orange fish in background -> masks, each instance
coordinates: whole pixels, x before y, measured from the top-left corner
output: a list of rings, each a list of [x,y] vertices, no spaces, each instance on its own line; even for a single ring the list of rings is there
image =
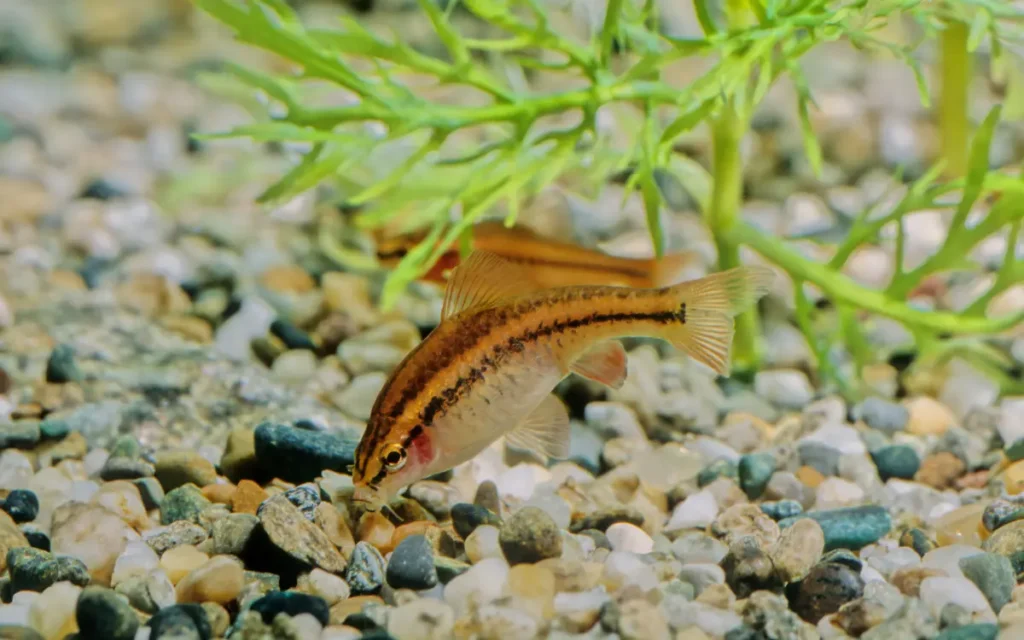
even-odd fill
[[[525,227],[506,228],[501,221],[485,221],[474,225],[472,232],[472,249],[492,253],[522,267],[522,271],[540,288],[580,285],[603,285],[654,288],[677,283],[700,264],[697,254],[691,252],[672,254],[660,259],[637,259],[618,257],[569,243],[547,238]],[[424,236],[412,234],[378,240],[377,259],[382,266],[393,268]],[[444,253],[421,279],[442,284],[447,281],[447,274],[459,264],[460,256],[457,246]]]
[[[742,267],[667,287],[648,288],[584,285],[540,289],[522,266],[489,252],[475,250],[453,273],[447,284],[440,324],[397,366],[379,393],[357,450],[352,474],[355,501],[373,510],[383,507],[398,490],[425,477],[447,470],[469,460],[503,435],[513,445],[550,458],[566,458],[569,448],[569,418],[565,406],[550,391],[572,372],[618,389],[628,375],[626,353],[618,337],[653,337],[665,340],[721,375],[728,374],[734,317],[766,294],[773,274],[766,268]]]

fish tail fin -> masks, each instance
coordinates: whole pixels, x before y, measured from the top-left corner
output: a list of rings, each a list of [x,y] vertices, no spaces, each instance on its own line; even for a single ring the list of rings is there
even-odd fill
[[[661,288],[671,286],[692,278],[697,277],[700,264],[699,255],[693,251],[685,251],[664,256],[660,259],[651,259],[650,264],[650,283],[653,288]]]
[[[743,267],[735,268],[699,279],[678,284],[667,289],[676,302],[679,321],[668,330],[666,337],[674,346],[721,375],[728,375],[735,316],[751,307],[768,292],[774,274],[768,267]]]

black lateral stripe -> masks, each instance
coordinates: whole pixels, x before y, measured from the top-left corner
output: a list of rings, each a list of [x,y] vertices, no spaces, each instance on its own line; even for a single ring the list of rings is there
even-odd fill
[[[685,304],[676,312],[671,311],[648,313],[619,313],[593,314],[579,318],[557,321],[508,338],[505,342],[496,344],[481,361],[492,366],[505,360],[513,353],[519,353],[525,350],[526,343],[549,336],[555,333],[594,325],[626,321],[649,321],[665,324],[674,322],[685,323]],[[433,398],[420,416],[423,427],[430,427],[437,418],[444,415],[458,400],[471,390],[476,383],[483,380],[487,367],[485,363],[482,367],[474,367],[467,376],[461,377],[452,385]]]

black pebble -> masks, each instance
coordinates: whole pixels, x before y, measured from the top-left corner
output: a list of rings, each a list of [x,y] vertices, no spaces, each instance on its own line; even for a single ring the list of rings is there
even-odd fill
[[[290,349],[304,349],[314,351],[316,350],[316,346],[308,334],[290,323],[280,319],[275,319],[270,326],[270,332],[277,337]]]
[[[307,520],[314,521],[316,507],[321,503],[321,498],[319,488],[314,482],[296,487],[285,492],[284,494],[287,499],[303,513]]]
[[[54,348],[49,357],[46,369],[46,381],[52,383],[60,383],[75,382],[81,380],[82,376],[75,362],[73,349],[69,345],[61,344]]]
[[[359,437],[346,438],[338,433],[309,431],[288,425],[265,422],[257,426],[254,432],[256,458],[261,467],[272,470],[276,476],[286,481],[297,483],[312,482],[326,469],[343,472],[354,463],[354,454]]]
[[[80,197],[85,199],[108,200],[126,196],[124,191],[103,179],[96,179],[89,183],[83,190]]]
[[[271,624],[276,614],[283,613],[289,616],[294,616],[306,613],[313,615],[323,626],[327,626],[329,619],[329,609],[325,601],[320,597],[298,592],[286,592],[277,591],[269,593],[252,603],[250,609],[260,614],[265,624]]]
[[[51,551],[51,541],[46,533],[30,525],[21,529],[22,533],[32,548],[38,549],[44,551]]]
[[[2,506],[3,510],[7,512],[16,523],[23,523],[32,521],[37,517],[39,510],[39,502],[35,493],[29,490],[23,489],[17,489],[10,492]]]
[[[353,613],[346,617],[343,622],[344,625],[349,626],[361,631],[371,631],[379,628],[379,626],[375,620],[369,616],[363,613]]]
[[[91,586],[84,589],[78,599],[76,607],[76,619],[80,630],[78,635],[84,640],[133,640],[139,627],[139,619],[126,601],[112,590],[104,587]]]
[[[402,540],[394,550],[388,562],[386,572],[386,579],[388,584],[395,589],[406,588],[416,590],[423,590],[433,588],[438,582],[438,577],[433,560],[433,549],[424,535],[411,535]]]
[[[345,573],[345,579],[348,584],[353,595],[370,595],[378,593],[382,588],[385,578],[385,561],[379,550],[366,542],[360,541],[354,548]]]
[[[501,522],[497,515],[485,508],[471,503],[457,503],[451,507],[451,515],[453,526],[460,537],[464,540],[480,525],[488,524],[500,527]]]
[[[192,638],[197,636],[203,640],[209,640],[212,636],[212,630],[206,612],[201,605],[193,604],[180,604],[167,607],[158,611],[147,623],[151,629],[150,640]]]
[[[837,612],[842,605],[862,597],[865,583],[858,572],[846,565],[837,563],[820,563],[814,567],[804,579],[787,586],[786,592],[792,611],[811,624],[816,624],[823,616]]]

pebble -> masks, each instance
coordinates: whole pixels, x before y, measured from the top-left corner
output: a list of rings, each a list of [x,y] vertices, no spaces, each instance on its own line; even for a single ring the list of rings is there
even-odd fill
[[[150,629],[149,640],[204,640],[212,637],[212,629],[205,609],[199,605],[193,604],[176,604],[162,609],[153,615],[148,622]]]
[[[128,543],[122,553],[118,556],[112,573],[111,584],[116,587],[120,583],[134,576],[142,576],[159,566],[159,556],[148,543],[140,541],[134,541]]]
[[[478,526],[485,525],[501,526],[501,522],[497,515],[482,506],[466,503],[457,503],[451,507],[450,512],[452,523],[457,533],[465,541]]]
[[[201,491],[195,484],[185,484],[167,493],[161,502],[160,507],[161,524],[168,525],[180,521],[187,521],[199,524],[202,512],[212,504],[207,498],[203,496]]]
[[[170,492],[177,488],[190,483],[200,487],[215,483],[217,478],[216,470],[211,462],[195,451],[170,451],[157,454],[154,467],[155,471],[155,476],[165,490]]]
[[[424,598],[399,605],[390,611],[388,616],[387,629],[390,634],[396,638],[403,640],[440,640],[447,638],[454,637],[455,619],[455,614],[451,606],[446,603]]]
[[[104,587],[92,586],[84,589],[78,597],[75,614],[80,633],[83,638],[102,638],[110,640],[133,640],[139,627],[139,619],[125,600],[113,591]]]
[[[853,414],[856,419],[862,420],[871,428],[888,433],[894,433],[905,430],[910,419],[910,412],[906,406],[877,397],[869,397],[853,409]]]
[[[423,590],[433,588],[438,582],[438,576],[433,561],[433,551],[429,542],[424,535],[413,535],[406,538],[396,547],[387,563],[386,576],[386,581],[392,588],[399,589],[404,588],[416,590]]]
[[[351,592],[347,582],[342,578],[336,575],[329,573],[318,568],[314,568],[307,576],[307,583],[311,594],[322,598],[329,607],[336,603],[347,599]]]
[[[254,445],[256,458],[261,466],[274,470],[276,476],[286,481],[300,483],[313,481],[325,470],[344,472],[354,461],[354,453],[357,440],[344,438],[336,433],[315,431],[296,428],[288,425],[263,422],[254,430]]]
[[[109,585],[116,560],[129,542],[140,539],[139,535],[117,516],[103,507],[78,503],[68,503],[57,508],[53,514],[51,530],[51,550],[56,554],[73,556],[82,561],[89,570],[95,585]],[[95,543],[98,539],[103,541],[102,546]]]
[[[754,537],[759,543],[762,548],[768,549],[780,538],[780,525],[765,514],[756,506],[752,504],[737,504],[724,511],[711,525],[711,532],[720,538],[724,539],[727,545],[731,546],[733,542],[748,536]]]
[[[282,613],[292,617],[304,614],[310,615],[319,622],[321,626],[327,626],[330,620],[330,611],[325,601],[320,597],[293,591],[284,592],[274,591],[265,595],[251,604],[250,610],[259,613],[264,623],[271,623],[277,615]]]
[[[956,424],[956,417],[950,409],[935,399],[925,396],[920,396],[904,402],[909,414],[906,430],[911,434],[921,436],[943,434]]]
[[[499,541],[500,530],[496,527],[491,525],[480,525],[465,540],[464,547],[466,555],[470,562],[475,564],[485,558],[504,558]]]
[[[212,525],[210,538],[212,542],[211,549],[212,553],[239,556],[245,556],[249,544],[259,524],[259,519],[247,513],[233,513],[217,520]]]
[[[935,640],[995,640],[999,637],[1000,629],[998,625],[991,623],[972,623],[954,628],[948,628],[935,636]],[[1016,629],[1007,629],[1008,637],[1015,637],[1015,633],[1021,633]]]
[[[824,533],[826,550],[843,548],[857,550],[876,542],[892,529],[892,520],[887,510],[883,506],[869,505],[822,511],[813,511],[781,521],[778,526],[784,529],[790,526],[799,519],[810,518],[816,521],[821,527]]]
[[[29,449],[35,446],[39,441],[41,437],[41,433],[39,422],[34,420],[20,420],[13,422],[9,422],[0,426],[0,450],[4,449],[13,448]]]
[[[198,525],[186,520],[178,520],[164,527],[150,530],[144,533],[143,538],[157,555],[162,555],[171,548],[182,545],[190,545],[197,546],[204,542],[208,536],[206,530]]]
[[[503,559],[489,558],[478,563],[459,575],[453,578],[446,584],[443,595],[444,601],[454,609],[456,616],[460,616],[474,607],[478,607],[488,604],[501,596],[509,574],[509,566]]]
[[[258,517],[263,531],[273,546],[297,564],[299,568],[307,568],[318,567],[326,571],[339,574],[345,570],[346,565],[345,560],[323,530],[306,519],[298,509],[285,496],[275,496],[262,504]]]
[[[1017,583],[1015,570],[1010,560],[1003,556],[992,553],[982,553],[969,556],[960,559],[959,566],[964,576],[976,585],[985,596],[994,612],[998,613],[1011,600],[1011,595]]]
[[[243,567],[235,560],[227,556],[215,556],[190,572],[176,584],[176,598],[179,603],[195,603],[214,602],[225,606],[236,599],[244,587]]]
[[[776,471],[777,464],[774,456],[769,453],[756,453],[742,456],[738,463],[738,477],[740,486],[750,499],[757,499],[763,494],[772,475]]]
[[[83,588],[67,582],[58,582],[48,587],[33,600],[29,607],[29,625],[48,640],[62,639],[78,631],[78,627],[75,614],[77,603]]]
[[[954,604],[964,608],[968,611],[980,614],[983,622],[995,621],[995,617],[985,596],[970,580],[960,577],[936,577],[925,578],[920,585],[920,598],[928,607],[936,618],[940,617],[944,607],[950,604]]]
[[[605,533],[613,551],[624,551],[637,554],[647,554],[653,550],[654,542],[650,535],[638,527],[629,523],[620,522],[610,525]]]
[[[163,554],[160,559],[160,566],[166,573],[171,582],[177,585],[186,575],[207,562],[210,556],[191,545],[180,545],[172,548]]]
[[[916,451],[910,445],[889,445],[872,452],[872,457],[878,469],[879,475],[883,482],[891,478],[912,479],[922,464]]]
[[[15,489],[9,493],[0,506],[16,523],[32,522],[38,516],[39,510],[39,500],[35,493],[27,489]]]
[[[510,564],[534,563],[547,558],[559,557],[562,553],[562,537],[556,524],[548,514],[535,507],[524,507],[511,516],[500,529],[499,543],[506,558]]]
[[[55,556],[51,553],[26,546],[12,548],[6,555],[6,561],[8,565],[11,592],[15,593],[24,590],[40,592],[59,582],[67,582],[79,586],[85,586],[89,584],[91,577],[87,567],[80,559],[70,556]]]
[[[814,391],[806,374],[802,371],[791,369],[774,369],[776,370],[759,371],[754,377],[754,390],[757,395],[784,409],[800,410],[812,401],[814,397]]]
[[[965,464],[960,458],[949,452],[939,452],[926,457],[922,462],[920,468],[914,476],[914,480],[939,490],[943,490],[952,486],[953,482],[965,472]]]
[[[377,548],[366,542],[358,542],[349,560],[348,566],[345,572],[345,579],[354,595],[373,595],[380,591],[385,581],[385,560]]]
[[[154,476],[156,471],[155,466],[142,460],[135,460],[130,458],[118,456],[110,456],[106,461],[101,469],[100,476],[104,481],[123,480],[132,480]]]
[[[176,600],[175,588],[165,572],[161,569],[153,569],[142,575],[133,575],[117,583],[114,590],[127,598],[132,607],[141,611],[152,614],[159,610],[174,604]]]
[[[219,463],[220,471],[232,482],[241,485],[241,480],[259,478],[262,472],[256,457],[255,446],[255,438],[253,430],[242,427],[236,427],[229,432],[224,451]]]
[[[312,483],[307,483],[286,491],[282,494],[294,505],[299,509],[306,519],[312,522],[314,519],[314,514],[317,507],[321,502],[320,491],[318,486]]]
[[[778,541],[768,552],[780,581],[787,584],[804,578],[821,557],[825,547],[824,531],[817,522],[809,518],[794,521],[791,526],[783,530]]]
[[[265,490],[253,481],[246,479],[242,479],[238,484],[231,498],[231,506],[233,511],[240,514],[247,514],[255,516],[259,507],[269,496]]]
[[[814,566],[804,579],[794,584],[791,593],[787,593],[792,609],[796,613],[805,621],[816,624],[823,616],[834,613],[844,605],[861,597],[864,590],[864,582],[858,572],[843,564],[835,563],[824,563]]]
[[[47,361],[45,376],[47,382],[59,384],[82,381],[83,377],[76,363],[74,351],[70,345],[62,344],[55,347],[51,352]]]
[[[719,506],[713,493],[706,488],[691,495],[675,506],[665,528],[665,532],[670,532],[688,529],[702,529],[710,525],[719,516]]]

